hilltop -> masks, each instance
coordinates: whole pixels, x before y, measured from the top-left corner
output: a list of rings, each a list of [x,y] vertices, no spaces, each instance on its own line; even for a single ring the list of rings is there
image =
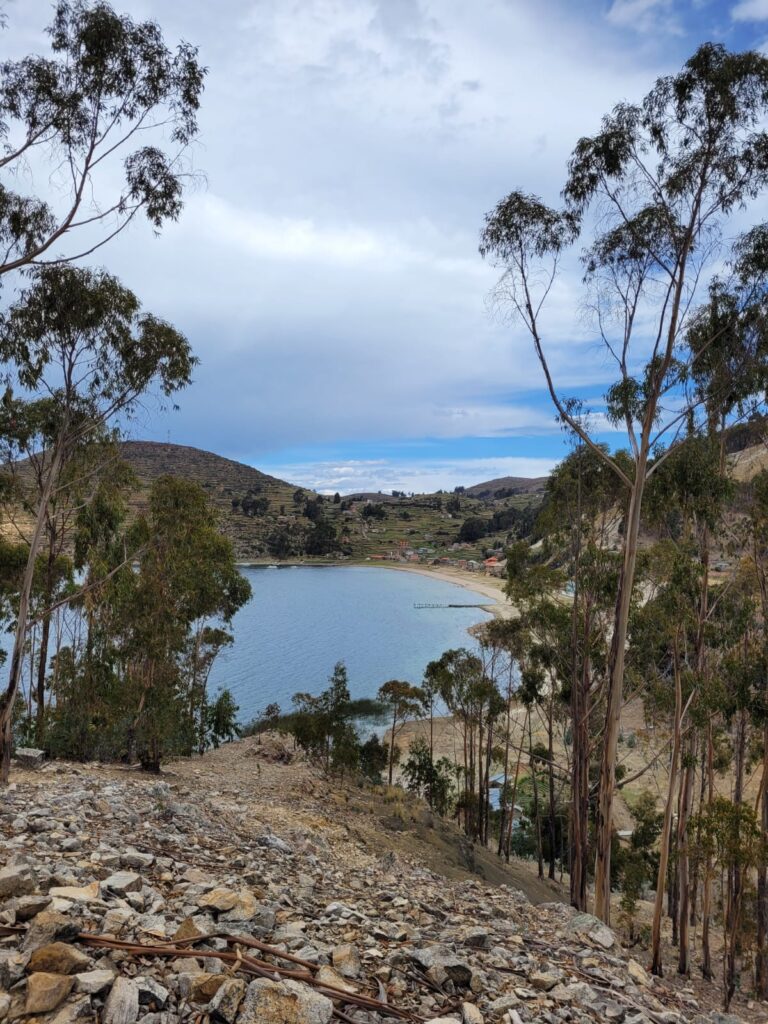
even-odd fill
[[[57,762],[34,769],[18,767],[0,812],[0,1018],[62,1024],[91,1019],[107,1024],[178,1024],[206,1020],[227,1024],[328,1024],[332,1020],[382,1024],[389,1019],[432,1024],[531,1024],[542,1021],[708,1024],[761,1020],[760,1009],[738,997],[727,1019],[717,1012],[718,986],[691,979],[649,977],[640,951],[623,948],[617,932],[564,904],[558,884],[538,881],[519,861],[508,867],[461,837],[454,824],[432,816],[425,804],[400,791],[332,782],[295,755],[276,736],[231,743],[201,758],[172,762],[159,778],[112,767]]]

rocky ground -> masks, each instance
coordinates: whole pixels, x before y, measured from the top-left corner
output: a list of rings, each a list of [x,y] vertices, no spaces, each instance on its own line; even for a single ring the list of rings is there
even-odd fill
[[[248,740],[197,760],[172,764],[160,779],[115,769],[57,764],[15,771],[11,788],[0,796],[0,1021],[169,1024],[186,1021],[232,1024],[325,1024],[332,1019],[372,1024],[389,1020],[510,1024],[608,1021],[629,1024],[768,1020],[765,1007],[741,1002],[728,1019],[716,1011],[717,988],[651,978],[605,925],[560,903],[541,901],[552,894],[539,883],[491,885],[454,866],[446,875],[430,868],[406,845],[398,846],[359,792],[331,787],[279,745]]]

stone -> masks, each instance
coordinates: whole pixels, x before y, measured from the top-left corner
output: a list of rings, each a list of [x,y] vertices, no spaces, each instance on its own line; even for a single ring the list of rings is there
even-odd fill
[[[139,988],[134,980],[120,976],[115,980],[105,1005],[102,1017],[102,1024],[134,1024],[139,1014]]]
[[[627,966],[627,972],[634,983],[644,988],[652,983],[650,977],[644,968],[634,959],[629,959]]]
[[[44,972],[58,974],[74,974],[85,971],[91,964],[90,958],[71,944],[58,941],[39,947],[32,953],[28,967],[29,973]]]
[[[18,897],[10,901],[9,909],[14,910],[17,921],[28,921],[47,908],[51,902],[51,896],[44,894],[32,894]]]
[[[358,988],[340,975],[334,968],[328,965],[321,965],[316,974],[316,978],[321,984],[336,988],[346,992],[354,993],[358,991]]]
[[[258,838],[257,842],[262,846],[287,855],[293,853],[293,847],[283,840],[278,837],[271,834],[265,834]]]
[[[126,908],[117,907],[109,909],[103,918],[102,925],[103,933],[118,937],[128,924],[135,916],[134,912]]]
[[[487,929],[480,927],[474,927],[465,933],[463,940],[464,945],[472,948],[485,949],[490,948],[491,943],[489,933]]]
[[[218,991],[226,979],[224,975],[202,972],[192,976],[189,991],[189,997],[193,1003],[207,1003]]]
[[[37,886],[36,878],[30,866],[24,863],[19,863],[0,868],[0,899],[22,896],[34,892]]]
[[[528,980],[529,984],[536,990],[548,992],[558,984],[563,981],[565,976],[563,971],[558,969],[551,969],[546,971],[538,970],[529,975]]]
[[[410,958],[418,964],[432,981],[438,985],[442,985],[447,979],[460,987],[470,987],[472,979],[472,970],[464,960],[446,947],[440,946],[432,946],[423,949],[415,950],[410,954]]]
[[[91,1000],[86,996],[81,996],[80,998],[66,1004],[60,1009],[51,1022],[51,1024],[72,1024],[85,1018],[92,1017]]]
[[[260,979],[251,983],[248,987],[237,1018],[237,1024],[266,1024],[272,1022],[283,1024],[329,1024],[333,1013],[333,1004],[331,1000],[305,985],[291,980],[276,982],[266,979]]]
[[[99,883],[95,881],[83,887],[71,886],[56,886],[49,889],[50,896],[74,902],[80,902],[90,904],[94,903],[98,904],[102,903]]]
[[[234,1024],[247,988],[245,981],[240,978],[232,978],[225,979],[208,1004],[208,1012],[212,1019],[221,1021],[225,1024]]]
[[[0,991],[0,1021],[5,1020],[9,1012],[11,1005],[11,998],[9,994]]]
[[[137,976],[134,980],[138,989],[138,997],[140,1005],[153,1005],[156,1010],[163,1010],[167,1004],[170,993],[168,989],[151,976]]]
[[[462,1011],[462,1024],[484,1024],[484,1020],[483,1015],[479,1009],[475,1004],[464,1002],[461,1007]]]
[[[35,916],[24,937],[22,944],[23,950],[32,951],[56,941],[67,941],[75,938],[80,930],[78,922],[72,918],[54,910],[44,910]]]
[[[361,970],[361,963],[359,953],[357,947],[349,942],[335,947],[332,951],[332,960],[333,966],[338,973],[344,977],[353,979],[359,977]]]
[[[223,887],[217,887],[202,895],[197,900],[197,906],[202,910],[209,910],[219,913],[223,913],[234,909],[238,903],[238,894],[233,890]]]
[[[115,978],[115,974],[112,970],[104,969],[97,969],[76,974],[74,975],[74,991],[90,995],[98,994],[111,986]]]
[[[74,986],[74,979],[69,976],[43,972],[30,974],[27,980],[27,992],[24,1013],[29,1014],[46,1013],[56,1009],[68,996]]]
[[[129,847],[126,852],[120,855],[120,864],[124,867],[145,869],[151,867],[155,860],[154,854],[144,853],[139,851],[132,847]]]
[[[34,748],[20,747],[22,748],[16,748],[15,755],[16,760],[19,766],[27,768],[36,768],[41,766],[45,760],[45,751]]]
[[[129,893],[140,892],[142,887],[142,881],[141,876],[133,872],[125,871],[121,871],[113,874],[103,881],[102,885],[106,889],[120,896],[125,896]]]

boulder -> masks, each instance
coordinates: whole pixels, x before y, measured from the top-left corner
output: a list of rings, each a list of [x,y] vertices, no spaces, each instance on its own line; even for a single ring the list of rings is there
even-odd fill
[[[134,1024],[139,1014],[139,988],[134,980],[120,976],[115,980],[105,1005],[102,1017],[102,1024]]]
[[[90,958],[81,951],[69,943],[58,941],[37,948],[31,955],[28,967],[29,973],[42,972],[67,975],[84,972],[91,964]]]
[[[113,874],[103,881],[103,887],[119,896],[125,896],[130,893],[140,892],[142,887],[142,877],[134,872],[126,871],[121,871]]]
[[[221,1021],[225,1024],[235,1024],[237,1014],[246,992],[247,984],[240,978],[226,978],[210,1001],[208,1007],[208,1012],[212,1019]]]
[[[0,899],[22,896],[34,892],[37,885],[35,876],[30,866],[24,863],[17,863],[0,868]]]
[[[410,959],[416,962],[433,982],[440,986],[448,979],[459,987],[470,987],[472,979],[472,971],[469,965],[459,956],[443,946],[431,946],[423,949],[414,950],[410,955]]]
[[[346,943],[335,947],[332,951],[332,961],[334,969],[343,977],[353,979],[359,977],[362,967],[358,950],[356,946],[350,943]]]
[[[260,979],[251,983],[248,987],[237,1018],[237,1024],[266,1024],[266,1022],[280,1022],[280,1024],[329,1024],[333,1013],[333,1003],[329,999],[305,985],[291,980],[276,982],[266,979]]]
[[[15,754],[15,759],[20,767],[31,768],[37,768],[43,764],[45,760],[45,751],[34,748],[21,747],[16,749]]]
[[[24,1013],[29,1014],[37,1014],[46,1013],[56,1009],[68,996],[74,986],[74,979],[70,976],[44,972],[30,974],[27,980],[27,992]]]

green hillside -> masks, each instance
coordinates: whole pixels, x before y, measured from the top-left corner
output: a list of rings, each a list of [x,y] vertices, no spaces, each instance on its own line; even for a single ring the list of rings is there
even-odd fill
[[[417,495],[412,497],[372,494],[347,496],[334,500],[265,474],[249,466],[192,447],[155,442],[131,441],[121,444],[121,454],[137,474],[141,486],[132,503],[135,512],[145,506],[149,485],[159,476],[168,474],[199,482],[220,512],[223,531],[232,539],[238,559],[245,561],[376,559],[395,556],[415,558],[415,551],[423,561],[446,556],[457,560],[482,558],[485,551],[501,548],[526,518],[526,511],[539,506],[545,481],[515,480],[515,493],[493,496],[500,489],[483,483],[458,494]]]

